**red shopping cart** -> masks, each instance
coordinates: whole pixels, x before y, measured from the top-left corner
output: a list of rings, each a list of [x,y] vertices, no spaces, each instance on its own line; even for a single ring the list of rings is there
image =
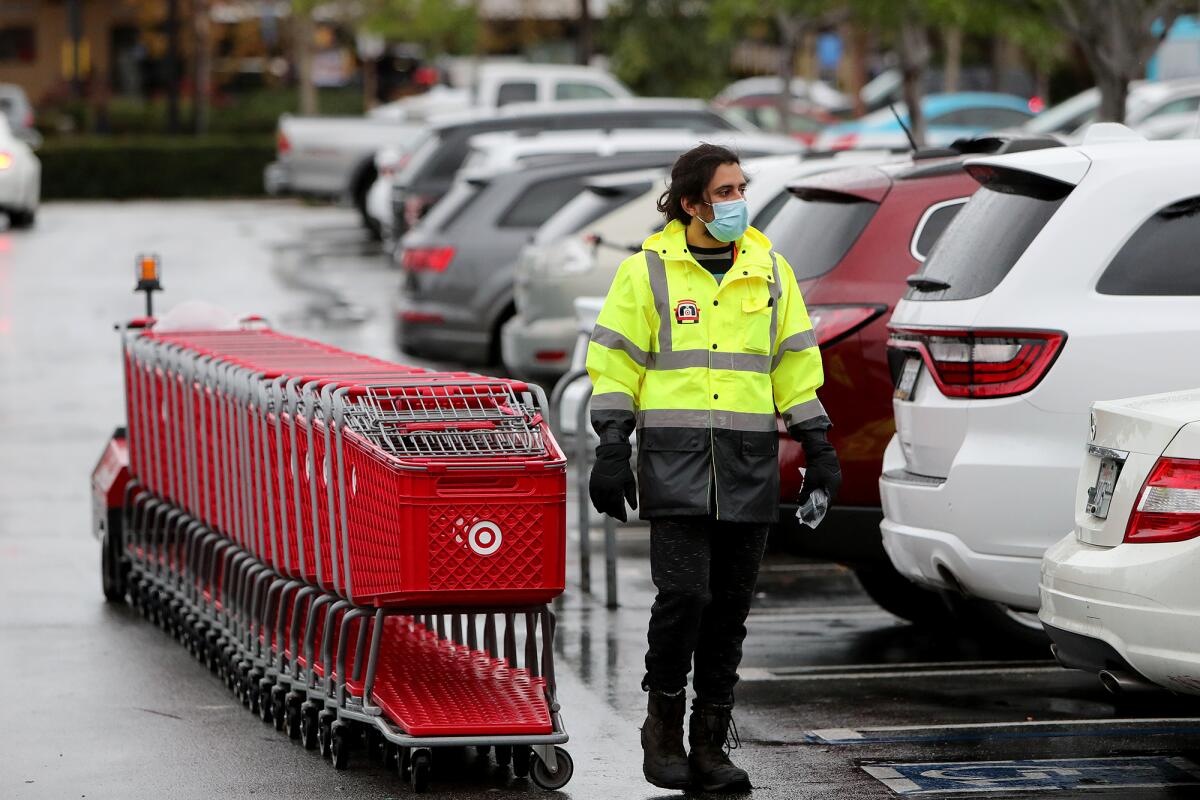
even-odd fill
[[[428,784],[433,754],[440,747],[474,747],[546,788],[565,786],[573,771],[556,694],[553,664],[554,617],[546,604],[564,590],[565,458],[549,430],[546,397],[536,385],[460,372],[435,372],[382,361],[256,326],[244,330],[156,332],[152,325],[123,330],[127,428],[117,431],[93,477],[109,599],[128,598],[219,675],[250,710],[346,769],[354,749],[385,759],[419,790]]]

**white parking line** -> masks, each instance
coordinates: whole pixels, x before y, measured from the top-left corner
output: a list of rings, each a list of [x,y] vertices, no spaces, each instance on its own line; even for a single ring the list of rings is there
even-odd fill
[[[1119,727],[1132,727],[1137,728],[1154,725],[1183,726],[1194,726],[1200,723],[1200,717],[1184,717],[1172,718],[1156,717],[1152,718],[1110,718],[1088,719],[1031,720],[978,723],[958,723],[927,725],[906,725],[865,727],[856,729],[846,728],[831,728],[808,731],[805,735],[809,741],[826,744],[848,744],[886,738],[890,734],[913,734],[955,731],[961,732],[972,731],[1042,729],[1056,727],[1085,726],[1089,729]]]
[[[1060,673],[1064,670],[1054,662],[1040,661],[939,662],[862,665],[832,665],[776,668],[744,668],[738,672],[742,681],[804,681],[827,680],[871,680],[910,677],[937,677],[994,675],[1005,674]]]

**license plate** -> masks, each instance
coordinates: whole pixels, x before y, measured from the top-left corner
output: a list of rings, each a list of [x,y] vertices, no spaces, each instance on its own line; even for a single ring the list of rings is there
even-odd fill
[[[894,394],[894,398],[901,401],[907,401],[911,398],[922,363],[921,358],[913,357],[907,359],[904,364]]]
[[[1095,483],[1088,491],[1088,500],[1085,508],[1088,513],[1100,519],[1106,519],[1109,511],[1113,493],[1120,471],[1120,464],[1117,460],[1109,458],[1102,458]]]

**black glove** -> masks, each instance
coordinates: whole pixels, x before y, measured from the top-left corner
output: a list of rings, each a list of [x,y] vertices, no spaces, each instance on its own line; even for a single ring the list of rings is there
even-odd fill
[[[637,509],[636,481],[629,462],[632,450],[628,443],[600,444],[596,450],[596,460],[591,472],[589,486],[589,494],[593,505],[598,512],[609,515],[623,522],[627,522],[626,499],[633,509]]]
[[[805,454],[806,470],[803,485],[798,502],[802,506],[814,490],[820,488],[825,489],[831,506],[842,484],[840,465],[835,450],[822,429],[788,429],[794,439],[801,443]]]

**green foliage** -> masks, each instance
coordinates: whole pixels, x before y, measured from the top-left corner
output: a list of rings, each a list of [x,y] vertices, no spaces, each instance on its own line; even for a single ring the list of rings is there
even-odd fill
[[[269,138],[181,137],[128,138],[91,137],[63,138],[48,141],[38,152],[42,165],[42,195],[45,200],[88,199],[249,197],[263,195],[262,169],[275,158],[274,142]]]
[[[619,0],[610,9],[601,32],[601,41],[611,56],[611,66],[615,74],[638,93],[651,96],[676,95],[709,98],[729,81],[729,64],[734,37],[723,36],[712,28],[708,4],[702,0]]]
[[[474,3],[460,0],[364,0],[361,4],[361,29],[395,40],[416,43],[426,46],[430,55],[470,53],[473,49],[479,32],[477,10]]]

